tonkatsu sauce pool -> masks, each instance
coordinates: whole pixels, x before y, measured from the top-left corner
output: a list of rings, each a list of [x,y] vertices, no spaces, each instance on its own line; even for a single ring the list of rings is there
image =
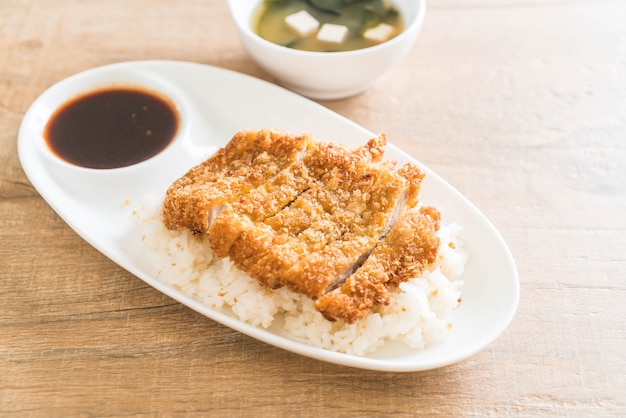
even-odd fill
[[[163,95],[137,87],[112,87],[92,91],[79,96],[65,103],[53,113],[44,130],[44,137],[49,148],[61,159],[78,166],[99,169],[109,169],[129,166],[146,160],[154,156],[167,147],[175,137],[179,124],[179,115],[173,102]]]

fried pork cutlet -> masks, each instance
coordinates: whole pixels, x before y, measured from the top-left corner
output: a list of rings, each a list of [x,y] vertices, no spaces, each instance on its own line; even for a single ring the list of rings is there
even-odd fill
[[[318,228],[324,221],[320,216],[328,218],[327,208],[331,205],[322,206],[323,202],[313,195],[319,190],[319,185],[322,176],[326,175],[328,168],[328,160],[335,156],[336,160],[348,164],[366,164],[373,161],[380,161],[386,140],[383,136],[372,140],[356,151],[328,143],[312,142],[300,160],[285,169],[269,181],[252,190],[241,198],[228,204],[215,220],[209,231],[212,249],[218,256],[223,257],[232,253],[241,255],[232,257],[244,271],[260,258],[258,245],[266,240],[267,245],[276,245],[284,242],[288,235],[298,235],[306,229],[311,228],[314,222]],[[262,237],[263,222],[274,228],[268,230],[270,237]],[[255,246],[246,239],[249,234],[245,231],[255,231]],[[237,248],[230,250],[242,233],[244,243],[239,243]],[[260,281],[270,284],[259,277]]]
[[[189,229],[198,233],[207,233],[213,220],[223,208],[225,203],[234,200],[247,193],[253,188],[264,183],[300,158],[310,141],[310,136],[291,134],[276,130],[267,129],[258,131],[243,131],[236,134],[227,145],[219,150],[210,158],[193,168],[171,186],[166,193],[162,214],[164,224],[170,229]]]
[[[373,161],[373,157],[365,158],[351,150],[328,143],[320,143],[319,148],[303,159],[309,170],[310,181],[306,190],[281,211],[244,231],[229,251],[230,258],[236,265],[266,285],[271,287],[286,285],[298,292],[313,297],[321,296],[330,285],[339,278],[341,272],[349,268],[359,256],[371,248],[379,239],[393,213],[396,202],[405,191],[406,183],[389,165]],[[373,211],[367,208],[378,208]]]
[[[259,277],[263,281],[271,279],[292,289],[313,298],[319,297],[342,282],[362,261],[394,222],[398,212],[405,204],[408,182],[394,171],[383,165],[370,168],[367,175],[349,175],[341,176],[336,188],[326,187],[326,182],[316,187],[316,193],[306,193],[331,210],[321,213],[319,220],[299,234],[287,234],[288,239],[285,243],[264,248],[265,253],[257,250],[256,254],[262,254],[261,258],[248,269],[252,277]],[[258,235],[252,231],[235,244],[234,248],[249,248],[255,246]],[[235,260],[238,254],[231,253],[231,259]],[[293,212],[290,207],[286,219]]]
[[[367,196],[367,200],[357,201],[360,211],[351,213],[351,218],[344,233],[319,251],[307,255],[291,268],[284,271],[289,275],[283,278],[284,282],[292,288],[311,297],[316,298],[341,285],[367,258],[374,247],[384,237],[396,222],[399,214],[404,210],[416,204],[419,187],[423,174],[418,168],[412,165],[406,165],[399,171],[385,169],[375,175],[365,183],[347,184],[349,190],[356,190],[358,196]],[[356,201],[350,200],[349,206]]]
[[[364,263],[337,288],[315,300],[315,307],[329,320],[343,319],[346,323],[352,323],[361,318],[376,305],[385,305],[390,303],[389,288],[397,286],[402,282],[420,275],[436,258],[440,242],[436,234],[439,227],[440,214],[434,207],[422,207],[424,208],[410,210],[403,213],[384,239],[379,242]]]
[[[423,174],[416,166],[409,164],[397,169],[394,164],[381,160],[386,140],[383,135],[354,150],[335,144],[316,141],[306,135],[299,136],[274,130],[237,134],[229,144],[206,162],[191,170],[167,191],[163,212],[165,225],[171,229],[190,229],[195,232],[208,233],[212,250],[220,257],[229,256],[234,264],[264,285],[272,288],[284,286],[317,300],[318,308],[328,320],[342,319],[351,322],[364,315],[376,304],[386,303],[387,288],[411,277],[411,272],[419,272],[432,261],[430,256],[418,256],[438,251],[438,242],[435,235],[439,217],[427,211],[415,209]],[[247,143],[254,144],[250,150],[245,149]],[[261,163],[268,167],[250,166]]]

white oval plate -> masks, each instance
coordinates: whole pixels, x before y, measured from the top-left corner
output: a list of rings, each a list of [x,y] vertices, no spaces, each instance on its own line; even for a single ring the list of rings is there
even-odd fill
[[[163,193],[173,181],[225,143],[239,130],[272,127],[294,132],[309,131],[322,140],[332,140],[356,147],[375,135],[371,132],[311,101],[270,83],[230,71],[199,64],[167,61],[142,61],[115,64],[79,73],[56,84],[42,94],[26,113],[19,131],[18,152],[24,171],[35,188],[64,221],[85,240],[112,260],[153,287],[209,318],[266,343],[309,357],[337,364],[372,370],[405,372],[431,369],[451,364],[470,357],[495,340],[509,324],[516,310],[519,297],[518,275],[510,251],[496,229],[469,201],[433,172],[393,145],[388,146],[386,153],[388,159],[419,164],[427,174],[421,193],[423,201],[440,209],[445,223],[458,223],[464,226],[461,237],[470,256],[463,279],[462,302],[450,318],[454,325],[450,335],[442,342],[417,350],[390,344],[373,355],[363,357],[328,351],[298,342],[276,332],[249,325],[229,315],[206,306],[156,279],[156,272],[146,248],[140,248],[139,229],[136,221],[129,214],[128,202],[139,202],[148,193]],[[95,170],[76,167],[55,158],[44,143],[43,130],[53,111],[71,97],[94,88],[117,83],[139,85],[161,91],[174,100],[181,114],[181,127],[174,142],[156,157],[134,166],[109,170]]]

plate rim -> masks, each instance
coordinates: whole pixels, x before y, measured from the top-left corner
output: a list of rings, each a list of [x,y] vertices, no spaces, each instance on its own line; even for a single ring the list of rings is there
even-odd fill
[[[201,63],[166,60],[141,60],[120,62],[93,68],[71,75],[52,85],[37,97],[26,112],[21,122],[18,134],[18,154],[20,162],[27,177],[41,196],[64,221],[83,239],[114,262],[159,291],[208,318],[260,341],[291,352],[319,360],[349,367],[379,371],[396,372],[412,372],[430,370],[450,365],[465,360],[481,351],[500,337],[511,323],[518,307],[520,290],[518,272],[512,254],[502,235],[476,206],[450,184],[432,170],[404,151],[392,144],[387,146],[411,161],[417,161],[421,168],[425,169],[427,175],[448,186],[467,208],[471,208],[476,216],[485,224],[508,256],[508,261],[513,275],[510,279],[512,283],[511,305],[500,321],[500,326],[492,330],[491,337],[474,346],[472,350],[462,351],[460,355],[450,355],[435,362],[431,361],[426,364],[394,362],[386,359],[342,353],[312,346],[249,324],[203,304],[142,271],[135,266],[116,260],[89,237],[85,235],[79,227],[59,210],[56,202],[41,189],[42,183],[33,172],[33,156],[29,155],[33,145],[28,143],[28,122],[37,103],[54,89],[58,89],[69,83],[77,77],[97,74],[108,69],[167,67],[178,69],[193,68],[198,70],[246,81],[263,87],[314,107],[326,115],[335,118],[366,134],[373,135],[370,131],[339,114],[315,102],[267,81],[231,70]]]

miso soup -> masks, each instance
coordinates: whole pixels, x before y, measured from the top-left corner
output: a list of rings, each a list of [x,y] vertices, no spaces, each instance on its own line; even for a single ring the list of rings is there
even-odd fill
[[[389,0],[263,0],[253,22],[253,30],[261,37],[276,44],[296,49],[323,52],[333,52],[353,50],[371,47],[391,39],[401,33],[404,28],[402,16]]]

